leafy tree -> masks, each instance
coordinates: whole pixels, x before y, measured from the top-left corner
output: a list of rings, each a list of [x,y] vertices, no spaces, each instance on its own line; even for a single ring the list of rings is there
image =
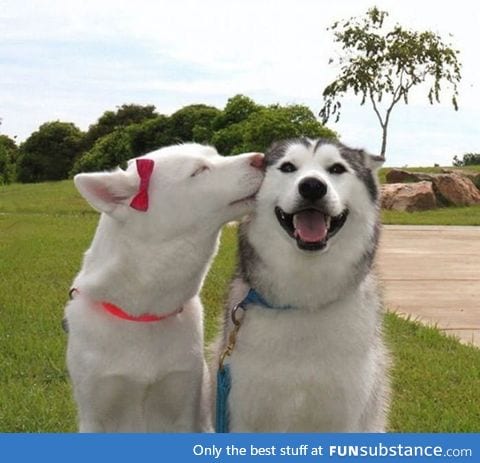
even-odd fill
[[[67,178],[70,171],[76,158],[81,152],[83,137],[83,133],[72,123],[56,121],[45,123],[24,142],[20,147],[20,151],[17,166],[17,177],[20,182],[37,182],[53,180],[59,180]]]
[[[88,150],[94,145],[97,140],[121,127],[126,127],[132,124],[140,123],[147,120],[156,118],[158,115],[155,111],[155,106],[151,105],[144,106],[135,104],[123,104],[114,111],[108,110],[100,117],[96,123],[90,126],[85,136],[84,145],[84,150]]]
[[[302,105],[280,106],[279,104],[260,108],[250,114],[248,118],[239,123],[233,124],[215,133],[212,140],[217,149],[225,155],[251,151],[265,151],[273,141],[288,138],[293,138],[302,136],[313,137],[336,138],[336,134],[319,123],[310,109]]]
[[[468,153],[464,154],[462,159],[458,158],[459,157],[455,155],[453,159],[453,166],[460,167],[472,165],[480,165],[480,153]]]
[[[245,140],[245,134],[247,123],[245,122],[236,123],[228,126],[214,133],[212,137],[212,144],[221,154],[226,155],[236,154],[244,152],[249,152],[248,146]]]
[[[108,170],[117,166],[126,167],[126,161],[135,156],[132,152],[131,141],[130,135],[126,128],[119,128],[114,131],[100,138],[90,150],[77,159],[70,173],[72,175],[81,172],[87,172]]]
[[[238,94],[228,100],[226,106],[213,123],[215,130],[219,130],[243,121],[249,117],[253,113],[259,111],[262,107],[254,102],[251,98],[240,94]]]
[[[214,107],[202,104],[193,104],[182,108],[171,115],[169,119],[169,133],[171,138],[176,142],[191,142],[208,143],[213,133],[213,122],[219,115],[221,111]]]
[[[340,100],[350,89],[356,95],[360,95],[362,105],[369,100],[382,128],[381,156],[385,156],[387,140],[387,132],[393,107],[402,100],[408,105],[408,94],[413,87],[426,82],[429,87],[427,96],[431,104],[440,101],[441,84],[445,83],[450,86],[452,94],[451,101],[457,111],[457,85],[461,78],[458,51],[453,49],[450,44],[444,43],[439,35],[430,31],[418,32],[406,29],[397,24],[390,29],[386,29],[385,22],[388,13],[375,7],[368,10],[365,16],[334,23],[329,29],[334,31],[335,41],[341,45],[343,52],[336,61],[340,68],[340,74],[323,91],[324,105],[319,114],[325,124],[332,115],[339,121],[341,105]]]
[[[130,126],[126,129],[130,135],[131,142],[132,156],[139,156],[164,146],[172,145],[175,141],[169,131],[170,127],[168,117],[164,115],[160,115],[155,118],[147,120],[140,124],[135,124]]]
[[[7,184],[13,182],[15,179],[15,165],[18,152],[18,149],[14,140],[5,135],[0,135],[0,184]]]
[[[83,154],[75,163],[71,172],[72,175],[81,172],[98,171],[111,169],[117,166],[125,166],[126,160],[142,155],[159,148],[175,143],[169,132],[169,118],[163,115],[159,115],[153,119],[149,119],[139,124],[133,124],[126,127],[121,127],[99,139],[90,150]]]
[[[238,95],[229,100],[224,111],[202,104],[186,106],[169,117],[161,115],[141,123],[119,128],[96,141],[93,147],[77,160],[71,173],[105,170],[124,165],[127,160],[164,146],[180,142],[193,141],[214,144],[220,153],[227,155],[250,151],[264,151],[274,140],[302,136],[336,138],[335,133],[321,125],[314,115],[307,107],[300,105],[285,106],[275,105],[267,107],[258,105],[246,96]],[[219,122],[226,127],[214,131],[214,125]]]

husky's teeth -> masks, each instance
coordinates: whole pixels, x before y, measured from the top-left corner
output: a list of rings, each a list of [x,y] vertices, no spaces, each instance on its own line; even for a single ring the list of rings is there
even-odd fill
[[[325,215],[325,220],[326,228],[329,229],[330,227],[331,221],[331,217],[327,215]]]
[[[297,227],[297,216],[296,213],[293,217],[293,224],[295,230]]]

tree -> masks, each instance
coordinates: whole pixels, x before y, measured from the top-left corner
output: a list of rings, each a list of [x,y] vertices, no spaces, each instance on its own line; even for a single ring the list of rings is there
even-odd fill
[[[184,107],[172,114],[169,119],[169,133],[171,138],[176,142],[190,142],[194,141],[200,143],[208,143],[213,133],[213,121],[221,114],[220,110],[212,106],[201,104],[193,104]]]
[[[382,129],[381,156],[385,156],[387,140],[387,134],[391,113],[395,105],[402,100],[407,104],[409,92],[413,87],[426,82],[429,87],[427,97],[431,104],[440,101],[441,85],[445,83],[450,86],[452,95],[451,99],[454,109],[458,110],[457,101],[458,91],[457,86],[461,78],[458,56],[459,52],[443,42],[440,36],[430,31],[418,32],[406,29],[397,24],[390,29],[386,29],[385,23],[388,13],[375,7],[368,10],[363,18],[354,18],[341,22],[336,22],[328,29],[334,31],[335,41],[341,45],[343,53],[337,60],[330,60],[331,63],[336,61],[340,68],[340,74],[323,91],[324,105],[320,112],[320,116],[325,124],[332,115],[339,119],[341,106],[340,99],[351,89],[355,95],[360,95],[362,105],[368,100],[371,104]]]
[[[117,166],[125,166],[128,159],[142,155],[159,148],[174,143],[174,141],[169,133],[169,118],[163,115],[160,115],[153,119],[149,119],[139,124],[133,124],[126,127],[121,127],[97,140],[93,147],[77,159],[71,172],[72,175],[81,172],[99,171],[111,169]]]
[[[288,106],[272,105],[267,107],[261,106],[242,121],[228,126],[214,134],[212,142],[222,154],[229,155],[252,151],[265,151],[273,141],[304,136],[315,138],[319,137],[328,138],[336,138],[336,134],[319,123],[310,109],[302,105],[294,105]]]
[[[259,105],[249,98],[241,94],[229,99],[224,111],[202,104],[193,104],[180,109],[169,117],[161,115],[138,124],[132,124],[126,127],[120,127],[96,141],[93,147],[77,159],[71,173],[105,170],[124,165],[128,159],[174,143],[192,141],[214,145],[221,154],[228,155],[251,151],[264,151],[275,140],[300,136],[336,138],[336,134],[320,124],[311,110],[302,105],[282,106],[278,105],[266,106]],[[222,128],[215,130],[216,124]]]
[[[169,131],[169,118],[164,115],[160,115],[153,119],[149,119],[139,124],[135,124],[130,126],[126,129],[130,135],[131,142],[132,156],[140,156],[161,147],[173,144],[175,141]]]
[[[82,148],[83,134],[73,123],[56,121],[45,123],[24,142],[20,147],[20,152],[17,165],[17,177],[20,182],[36,182],[66,179],[73,165],[75,159],[80,153]]]
[[[462,159],[458,158],[457,154],[454,156],[452,164],[457,167],[461,167],[473,165],[480,165],[480,153],[467,153],[463,155]]]
[[[219,130],[245,120],[252,114],[260,110],[262,106],[255,103],[252,99],[244,95],[238,94],[228,100],[226,106],[213,123],[215,130]]]
[[[151,105],[123,104],[114,111],[109,110],[103,113],[96,123],[91,125],[90,126],[85,136],[83,150],[88,150],[94,145],[96,141],[102,137],[111,133],[119,128],[143,122],[147,120],[156,118],[158,115],[155,110],[155,106]]]
[[[15,166],[18,150],[17,146],[14,140],[5,135],[0,135],[0,184],[7,184],[13,182],[15,179]]]
[[[127,128],[120,127],[114,131],[98,139],[92,148],[77,159],[70,172],[70,176],[81,172],[87,172],[108,170],[118,166],[125,168],[127,160],[135,156],[132,150],[131,136]]]

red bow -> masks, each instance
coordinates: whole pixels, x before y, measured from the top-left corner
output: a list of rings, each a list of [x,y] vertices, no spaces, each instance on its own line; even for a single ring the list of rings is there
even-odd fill
[[[137,159],[136,162],[137,169],[140,179],[140,183],[139,190],[136,196],[131,200],[130,206],[135,209],[141,211],[147,211],[149,203],[148,194],[148,190],[150,179],[154,166],[154,161],[150,159]]]

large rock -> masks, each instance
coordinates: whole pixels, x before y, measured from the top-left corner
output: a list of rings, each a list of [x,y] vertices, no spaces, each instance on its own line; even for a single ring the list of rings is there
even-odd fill
[[[457,172],[457,173],[470,179],[477,188],[478,189],[480,189],[480,173],[478,172],[460,171],[462,172]]]
[[[391,184],[400,183],[408,183],[424,181],[431,181],[435,174],[427,174],[419,172],[411,172],[399,169],[392,169],[386,173],[386,179],[387,183]]]
[[[442,169],[442,173],[449,174],[456,174],[469,178],[479,190],[480,188],[480,172],[477,172],[459,168],[454,168],[456,169]]]
[[[432,187],[432,183],[427,181],[422,181],[417,183],[405,183],[385,184],[381,186],[381,208],[386,209],[411,212],[432,209],[436,207],[436,198]]]
[[[480,192],[471,180],[466,176],[455,173],[449,174],[440,174],[432,176],[433,188],[439,201],[447,205],[464,206],[480,204]]]

